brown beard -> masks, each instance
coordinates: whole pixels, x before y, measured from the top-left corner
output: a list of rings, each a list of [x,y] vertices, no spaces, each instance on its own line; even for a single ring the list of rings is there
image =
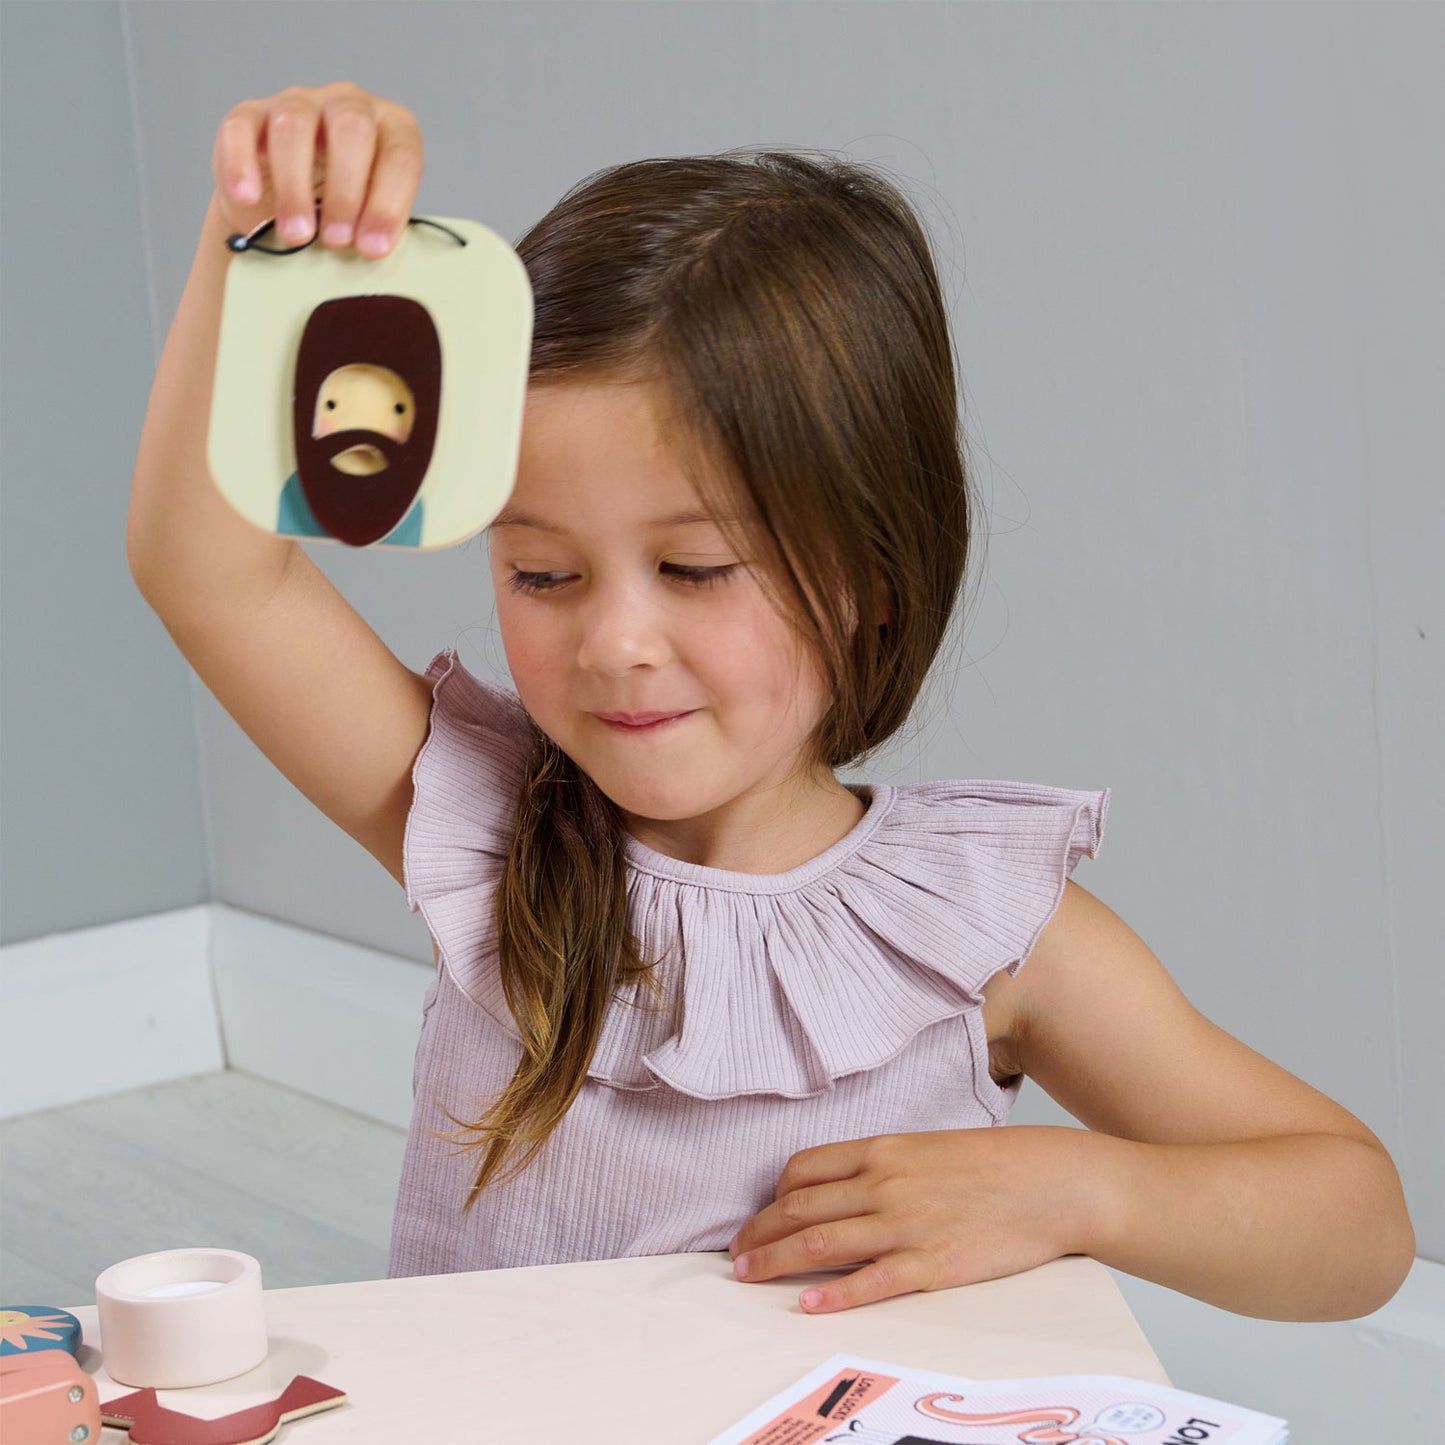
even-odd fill
[[[308,320],[298,351],[293,399],[293,437],[301,489],[318,523],[338,541],[362,547],[385,537],[407,513],[421,488],[434,448],[439,412],[441,369],[440,341],[429,313],[417,302],[406,297],[374,295],[336,298],[317,307]],[[371,365],[390,369],[406,380],[416,403],[410,436],[405,444],[368,429],[350,429],[317,439],[311,435],[320,387],[332,372],[345,365]],[[352,475],[333,468],[331,458],[357,445],[374,446],[386,460],[386,467],[373,475]]]

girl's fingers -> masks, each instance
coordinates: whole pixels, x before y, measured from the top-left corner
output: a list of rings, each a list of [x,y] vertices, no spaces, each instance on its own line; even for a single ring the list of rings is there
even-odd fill
[[[363,256],[372,257],[384,255],[392,249],[408,221],[424,167],[424,150],[420,129],[412,112],[401,106],[383,102],[378,108],[379,116],[376,157],[363,211],[358,223],[356,246]]]
[[[234,208],[254,206],[261,198],[263,186],[258,157],[257,139],[260,115],[254,103],[244,102],[229,111],[219,124],[213,155],[213,171],[218,189]]]
[[[226,114],[219,126],[212,160],[222,213],[237,229],[250,229],[258,215],[274,215],[278,239],[286,245],[301,245],[316,237],[316,197],[321,194],[321,243],[337,248],[355,244],[365,257],[384,256],[395,246],[410,216],[424,166],[421,131],[411,110],[366,92],[349,81],[314,88],[291,87],[268,99],[243,101]]]
[[[321,225],[322,243],[336,248],[352,244],[357,219],[365,200],[374,162],[377,142],[377,125],[370,98],[364,96],[330,99],[322,110],[322,142],[325,153],[325,173]]]
[[[859,1215],[811,1225],[773,1243],[753,1247],[734,1259],[735,1277],[750,1283],[822,1269],[840,1268],[876,1259],[898,1245],[897,1229],[880,1215]]]
[[[270,102],[259,144],[264,145],[274,191],[277,228],[282,241],[289,245],[299,245],[313,238],[315,225],[314,173],[320,106],[312,94],[297,87],[282,92]]]

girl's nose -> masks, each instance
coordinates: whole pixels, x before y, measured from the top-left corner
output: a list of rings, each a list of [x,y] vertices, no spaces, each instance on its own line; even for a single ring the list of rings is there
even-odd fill
[[[580,637],[577,655],[577,665],[596,672],[621,674],[640,665],[660,667],[673,656],[666,609],[645,595],[645,590],[623,583],[595,582],[579,610]]]

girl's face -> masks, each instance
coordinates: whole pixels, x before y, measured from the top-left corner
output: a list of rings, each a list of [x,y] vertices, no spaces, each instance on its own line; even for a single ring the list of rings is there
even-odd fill
[[[757,872],[769,839],[784,852],[810,807],[815,828],[821,793],[837,815],[840,795],[858,807],[830,772],[811,778],[792,777],[801,748],[828,705],[820,673],[767,600],[748,564],[709,520],[679,520],[679,514],[702,512],[702,504],[659,438],[647,383],[557,382],[531,386],[526,401],[516,484],[506,507],[487,531],[498,618],[513,683],[533,721],[621,808],[631,833],[656,849],[703,865]],[[618,731],[596,714],[678,711],[690,715],[646,732]]]

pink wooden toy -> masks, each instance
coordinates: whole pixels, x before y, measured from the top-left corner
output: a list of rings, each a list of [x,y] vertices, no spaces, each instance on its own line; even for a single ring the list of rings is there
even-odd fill
[[[100,1406],[95,1384],[65,1349],[49,1349],[0,1356],[0,1439],[12,1445],[95,1445],[101,1434]]]

